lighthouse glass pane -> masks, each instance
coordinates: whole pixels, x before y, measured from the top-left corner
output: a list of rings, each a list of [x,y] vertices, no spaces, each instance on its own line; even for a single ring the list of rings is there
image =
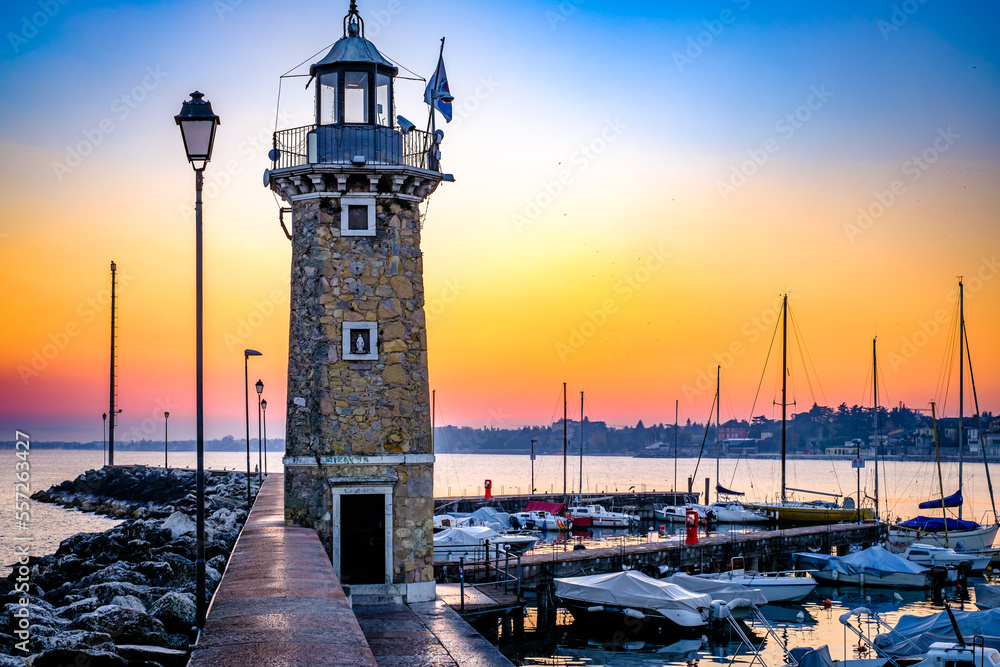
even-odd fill
[[[385,126],[392,126],[391,108],[389,96],[390,86],[390,77],[382,74],[376,74],[376,102],[377,106],[376,110],[377,120],[377,124]]]
[[[332,72],[321,75],[319,89],[319,124],[323,125],[334,124],[339,121],[338,116],[337,90],[338,84],[338,73]]]
[[[369,89],[369,77],[367,73],[359,72],[345,72],[345,123],[369,123],[368,95]]]

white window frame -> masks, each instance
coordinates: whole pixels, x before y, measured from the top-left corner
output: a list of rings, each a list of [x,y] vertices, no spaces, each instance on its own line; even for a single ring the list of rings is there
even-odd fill
[[[367,197],[345,196],[341,198],[341,236],[376,236],[376,201],[374,197]],[[349,206],[367,206],[368,216],[368,225],[366,229],[362,230],[353,230],[349,228]]]
[[[342,328],[342,358],[345,360],[378,360],[378,339],[377,322],[350,322],[344,321]],[[370,348],[368,353],[364,354],[357,354],[351,353],[351,333],[361,330],[368,330],[372,332],[369,338]]]

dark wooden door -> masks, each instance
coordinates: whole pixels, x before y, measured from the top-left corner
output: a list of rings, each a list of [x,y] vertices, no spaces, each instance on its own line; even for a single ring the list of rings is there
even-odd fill
[[[343,584],[385,584],[385,496],[381,494],[346,494],[341,496],[341,579]]]

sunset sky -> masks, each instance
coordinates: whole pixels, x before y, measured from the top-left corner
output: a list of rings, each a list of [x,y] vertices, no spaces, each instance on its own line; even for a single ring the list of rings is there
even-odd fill
[[[549,423],[561,415],[561,385],[569,383],[571,414],[579,412],[579,391],[586,391],[588,417],[617,425],[673,421],[676,398],[682,419],[705,420],[713,398],[715,366],[723,364],[723,418],[747,418],[764,372],[754,414],[777,415],[775,361],[763,372],[781,293],[788,292],[802,341],[789,344],[796,410],[813,404],[870,403],[871,344],[877,334],[885,403],[924,408],[934,399],[948,415],[957,415],[957,361],[948,377],[958,276],[965,275],[967,325],[981,409],[1000,411],[1000,76],[1000,6],[993,2],[700,2],[360,0],[368,36],[383,53],[423,77],[431,76],[442,36],[456,119],[444,128],[443,169],[455,175],[428,200],[423,238],[431,387],[437,391],[438,423],[499,427]],[[2,4],[0,235],[2,302],[0,441],[21,429],[41,440],[101,440],[101,413],[108,409],[109,264],[119,267],[119,440],[162,437],[162,410],[170,410],[170,438],[194,438],[194,178],[173,118],[191,91],[202,90],[223,120],[206,175],[205,238],[206,436],[243,433],[243,347],[261,350],[249,373],[265,382],[269,436],[284,435],[290,246],[278,223],[278,203],[261,181],[273,130],[312,123],[312,88],[284,74],[305,72],[339,37],[348,2],[32,0]],[[399,80],[396,112],[424,126],[423,82]]]

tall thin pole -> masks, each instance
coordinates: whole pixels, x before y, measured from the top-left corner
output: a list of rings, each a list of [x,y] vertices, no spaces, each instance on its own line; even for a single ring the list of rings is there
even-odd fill
[[[720,501],[719,485],[720,487],[720,469],[721,447],[721,429],[720,406],[721,368],[721,364],[717,366],[717,382],[716,405],[717,432],[716,443],[716,501]]]
[[[564,480],[564,486],[563,490],[564,494],[564,503],[567,498],[567,449],[568,445],[567,434],[567,405],[566,382],[563,383],[564,406],[563,433],[564,439],[563,446]]]
[[[960,382],[959,387],[958,446],[958,469],[959,493],[961,494],[963,487],[963,454],[965,439],[963,426],[964,408],[964,367],[965,351],[964,304],[964,286],[962,277],[959,278],[960,298],[959,349],[960,354],[959,373]],[[962,519],[962,512],[963,504],[958,505],[958,518]]]
[[[258,394],[258,479],[261,484],[263,480],[263,456],[262,449],[263,445],[262,434],[262,419],[261,394]]]
[[[109,401],[110,405],[109,414],[110,418],[108,440],[108,457],[109,465],[114,465],[114,439],[116,414],[116,264],[112,260],[111,265],[111,321],[110,344],[110,384]]]
[[[860,514],[861,496],[861,487],[860,483],[861,469],[861,449],[862,439],[857,437],[857,465],[856,469],[857,479],[857,489],[858,503],[857,507],[858,519],[860,522],[861,512]]]
[[[673,503],[676,504],[677,474],[678,439],[678,430],[679,426],[678,422],[679,410],[679,399],[675,399],[675,406],[674,441],[674,481],[673,488],[674,494]]]
[[[584,427],[583,423],[584,413],[584,392],[581,390],[580,435],[580,468],[579,491],[581,498],[583,494],[583,465],[584,439]]]
[[[196,517],[196,624],[198,628],[204,628],[206,613],[205,518],[204,426],[203,361],[203,241],[202,204],[203,170],[195,170],[196,176],[196,331],[196,495],[197,502]]]
[[[262,400],[261,404],[263,415],[262,413],[263,431],[263,442],[264,454],[263,463],[264,475],[267,476],[267,460],[266,437],[266,400]]]
[[[164,469],[168,468],[168,424],[169,412],[164,411],[165,429],[164,452]]]
[[[535,492],[534,474],[535,460],[534,444],[535,446],[536,439],[531,439],[531,452],[530,456],[531,468],[531,488],[530,493],[532,496]]]
[[[875,468],[874,486],[875,498],[875,519],[878,523],[880,514],[879,495],[879,456],[880,434],[880,425],[878,383],[877,352],[877,336],[873,340],[873,385],[874,407],[874,424]],[[859,496],[859,521],[860,519],[860,494]]]
[[[787,405],[787,324],[788,306],[786,293],[783,299],[783,304],[782,313],[783,317],[782,328],[783,332],[782,345],[782,391],[781,412],[782,416],[781,439],[781,497],[782,503],[786,501],[786,423],[787,415],[786,413]]]
[[[103,437],[102,457],[103,465],[108,464],[106,459],[107,455],[107,413],[102,413],[102,439]]]
[[[931,401],[932,427],[935,449],[941,501],[941,506],[944,524],[945,542],[945,547],[949,547],[948,529],[947,522],[947,512],[944,500],[945,496],[941,471],[940,456],[940,451],[936,421],[935,403]]]
[[[252,506],[251,489],[250,452],[249,419],[249,395],[248,372],[248,355],[245,353],[244,357],[245,361],[245,404],[246,426],[246,461],[247,469],[246,473],[247,479],[247,509],[249,513]]]
[[[432,390],[432,405],[431,424],[432,428],[431,433],[431,453],[433,454],[435,450],[434,444],[436,425],[436,390]]]

